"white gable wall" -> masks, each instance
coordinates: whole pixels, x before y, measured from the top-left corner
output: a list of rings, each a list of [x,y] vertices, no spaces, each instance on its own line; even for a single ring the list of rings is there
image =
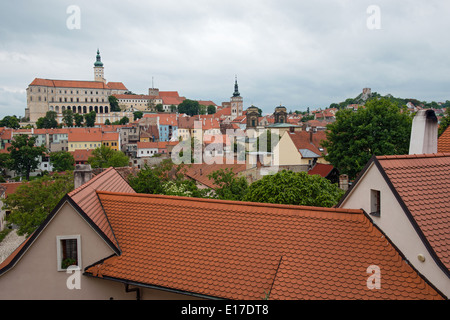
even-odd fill
[[[378,190],[381,192],[381,212],[380,217],[369,215],[373,221],[388,237],[414,267],[420,273],[426,277],[430,282],[446,296],[450,298],[450,280],[435,262],[425,246],[385,180],[376,165],[373,162],[370,167],[366,170],[364,175],[352,189],[340,206],[340,208],[357,209],[363,209],[366,213],[371,213],[371,189]],[[419,261],[418,256],[422,254],[425,258],[424,262]],[[381,278],[383,271],[383,266],[379,266],[381,269]]]

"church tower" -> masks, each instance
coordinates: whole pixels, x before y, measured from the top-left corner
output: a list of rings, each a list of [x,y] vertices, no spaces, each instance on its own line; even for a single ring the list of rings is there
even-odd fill
[[[104,77],[104,69],[99,50],[97,50],[97,54],[95,63],[94,64],[94,77],[95,81],[100,81],[106,83],[106,81]]]
[[[233,96],[231,98],[231,120],[235,119],[237,117],[242,116],[243,112],[243,98],[241,97],[238,88],[237,77],[236,75],[234,90]]]

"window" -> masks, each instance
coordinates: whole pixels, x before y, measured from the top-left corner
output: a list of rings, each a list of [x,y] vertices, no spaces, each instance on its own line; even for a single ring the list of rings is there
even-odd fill
[[[72,236],[57,236],[57,267],[58,271],[65,271],[70,265],[75,265],[81,268],[81,239],[80,235],[76,235]]]
[[[376,216],[380,216],[381,210],[381,204],[380,191],[378,190],[371,190],[371,203],[370,214]]]

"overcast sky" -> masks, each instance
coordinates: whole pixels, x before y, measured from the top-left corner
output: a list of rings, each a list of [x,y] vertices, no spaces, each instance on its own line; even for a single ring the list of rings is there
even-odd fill
[[[234,89],[234,79],[237,74],[240,94],[244,99],[244,108],[255,105],[270,114],[280,104],[293,111],[328,107],[332,103],[355,97],[366,87],[383,95],[390,93],[397,97],[434,101],[450,100],[450,18],[450,1],[436,0],[381,1],[349,0],[267,0],[238,0],[90,1],[62,0],[28,1],[3,1],[0,13],[0,117],[14,114],[23,117],[26,104],[26,87],[36,78],[79,80],[93,80],[93,66],[97,48],[100,50],[107,80],[123,82],[127,88],[135,93],[147,93],[152,84],[163,91],[177,91],[188,99],[211,100],[220,105],[224,101],[229,101]],[[72,5],[79,9],[79,21],[76,12],[68,10]]]

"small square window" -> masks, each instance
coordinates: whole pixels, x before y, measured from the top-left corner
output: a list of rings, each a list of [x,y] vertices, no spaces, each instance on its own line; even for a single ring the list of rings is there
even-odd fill
[[[81,238],[78,234],[74,236],[57,236],[57,267],[58,271],[64,271],[71,266],[77,266],[81,268]]]

